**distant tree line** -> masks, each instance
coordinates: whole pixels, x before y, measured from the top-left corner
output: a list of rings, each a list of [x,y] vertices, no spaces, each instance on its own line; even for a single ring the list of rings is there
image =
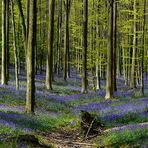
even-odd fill
[[[45,66],[46,72],[46,79],[45,81],[46,89],[53,90],[52,84],[55,75],[63,74],[63,80],[65,81],[71,77],[71,70],[75,70],[82,78],[82,93],[88,93],[88,81],[93,78],[95,90],[101,89],[101,79],[106,80],[106,93],[105,98],[110,99],[114,98],[114,92],[117,91],[117,78],[123,76],[125,84],[129,86],[130,89],[135,89],[139,84],[141,87],[141,94],[144,95],[144,76],[148,74],[148,23],[147,10],[148,2],[145,0],[68,0],[4,0],[0,3],[1,11],[1,43],[1,85],[8,85],[9,79],[9,66],[15,64],[16,90],[19,90],[19,76],[21,72],[21,66],[23,62],[26,73],[27,81],[26,106],[27,113],[34,113],[35,95],[35,74],[39,73],[42,74]]]

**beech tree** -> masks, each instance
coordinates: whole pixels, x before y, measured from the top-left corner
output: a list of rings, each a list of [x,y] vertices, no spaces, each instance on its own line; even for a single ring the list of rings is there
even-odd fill
[[[50,2],[49,0],[49,21],[48,36],[49,36],[48,39],[49,43],[48,41],[48,49],[47,60],[46,75],[46,87],[47,89],[51,89],[52,91],[52,85],[53,69],[53,47],[54,31],[54,12],[55,4],[55,0],[51,0]]]
[[[18,64],[18,52],[16,42],[16,31],[15,26],[17,25],[15,25],[14,10],[14,0],[11,0],[11,6],[12,20],[13,35],[13,40],[14,52],[15,66],[15,71],[16,85],[16,90],[19,90],[19,72],[18,69],[19,71]]]
[[[137,27],[136,22],[137,15],[136,12],[137,14],[136,8],[137,2],[138,1],[134,0],[133,8],[134,14],[133,13],[134,19],[133,34],[133,41],[132,56],[132,60],[131,71],[131,75],[130,88],[132,88],[132,89],[136,87],[136,70],[135,72],[136,68],[135,70],[136,62],[136,36],[137,32],[136,34]]]
[[[34,113],[35,99],[35,79],[34,81],[35,73],[34,63],[35,49],[36,32],[36,0],[31,0],[30,2],[30,6],[29,21],[30,19],[29,24],[29,32],[27,44],[27,85],[26,102],[26,112],[29,113]]]
[[[6,77],[8,82],[9,80],[9,60],[10,62],[9,58],[10,60],[9,49],[9,29],[10,31],[9,26],[10,28],[9,22],[9,18],[10,12],[9,8],[10,0],[6,0]]]
[[[144,13],[143,18],[143,27],[142,32],[143,30],[142,37],[142,49],[143,47],[142,51],[141,55],[142,53],[141,58],[142,56],[141,61],[141,94],[144,95],[144,60],[145,46],[145,30],[146,26],[145,28],[146,20],[146,15],[145,17],[146,9],[146,3],[147,5],[146,0],[144,0],[143,3],[143,15]]]
[[[27,55],[27,48],[26,50],[27,46],[27,40],[26,33],[27,35],[26,30],[26,28],[25,19],[23,11],[22,4],[21,0],[16,0],[18,7],[19,12],[21,20],[22,30],[23,35],[24,45],[25,52]],[[26,6],[29,8],[30,6],[31,5]],[[28,21],[28,23],[29,23],[29,22]],[[28,28],[29,28],[29,27],[28,26]]]
[[[3,85],[8,83],[7,78],[7,72],[6,74],[7,70],[7,53],[6,55],[7,51],[6,51],[7,49],[7,43],[6,36],[7,38],[6,25],[6,17],[7,19],[6,14],[6,8],[7,2],[6,0],[2,0],[2,55],[1,70],[1,84]]]
[[[88,27],[87,29],[88,23],[88,0],[83,0],[83,42],[82,57],[82,93],[87,93],[87,87],[88,83],[87,76],[87,35]]]
[[[113,97],[113,84],[114,86],[113,82],[114,84],[113,80],[114,76],[113,78],[113,52],[114,48],[113,39],[114,23],[113,24],[114,20],[113,21],[114,17],[114,0],[110,0],[112,1],[109,1],[110,15],[109,20],[110,18],[109,33],[108,47],[107,54],[107,73],[106,88],[106,94],[105,98],[108,99],[112,99]]]
[[[64,64],[63,77],[65,81],[67,78],[68,77],[70,77],[70,69],[69,62],[70,58],[69,57],[69,19],[70,9],[72,1],[73,0],[66,0],[65,2],[64,0],[65,15],[65,32],[64,47]]]

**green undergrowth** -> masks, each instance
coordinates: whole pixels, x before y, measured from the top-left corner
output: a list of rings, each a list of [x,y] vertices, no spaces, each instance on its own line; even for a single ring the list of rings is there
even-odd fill
[[[20,148],[24,147],[29,148],[34,148],[41,147],[39,148],[43,147],[46,148],[46,147],[50,148],[54,148],[54,145],[48,142],[48,143],[42,138],[44,137],[42,137],[37,134],[32,132],[33,133],[28,133],[22,132],[19,128],[13,129],[15,128],[11,128],[7,126],[0,124],[0,148]],[[22,139],[22,137],[26,137],[26,140]],[[34,140],[30,140],[30,138],[32,139]],[[32,137],[34,138],[31,138]]]
[[[14,124],[20,129],[28,128],[34,131],[40,131],[49,132],[53,131],[58,128],[63,127],[67,127],[70,123],[71,121],[76,119],[76,118],[68,114],[62,114],[54,116],[50,116],[50,113],[49,115],[40,113],[40,114],[33,115],[23,114],[15,112],[9,111],[3,111],[1,110],[0,112],[2,121],[3,120],[7,122],[5,123],[12,123]],[[11,128],[11,124],[10,125]]]
[[[16,137],[21,134],[24,134],[22,131],[17,128],[18,129],[14,129],[10,127],[6,126],[2,124],[0,124],[0,148],[16,148],[17,147],[17,143],[15,139],[12,143],[12,141],[8,141],[9,138]]]
[[[143,117],[139,114],[141,113],[130,113],[128,114],[127,114],[121,118],[117,119],[116,120],[117,123],[130,124],[137,123],[148,122],[148,117],[146,116],[147,117]]]
[[[5,121],[4,123],[0,123],[0,148],[16,148],[18,147],[18,143],[17,138],[18,137],[21,135],[27,135],[25,134],[33,135],[39,139],[39,141],[40,141],[47,144],[45,139],[36,133],[43,133],[43,132],[47,134],[55,131],[59,129],[75,129],[77,128],[77,124],[76,125],[75,121],[77,122],[77,119],[67,114],[68,115],[63,115],[55,116],[55,117],[43,114],[34,115],[20,114],[12,112],[4,112],[3,110],[3,115],[1,115],[1,120]],[[33,147],[30,143],[28,147],[29,148],[33,148]],[[16,125],[15,127],[11,126],[12,124],[12,123]],[[27,131],[24,129],[28,129]],[[53,147],[52,145],[49,147]],[[48,144],[50,144],[49,141]],[[11,139],[13,140],[8,140]]]
[[[97,143],[98,147],[104,147],[111,148],[109,147],[118,148],[123,147],[123,148],[136,146],[138,147],[142,147],[140,146],[145,145],[145,147],[148,143],[148,129],[144,128],[146,129],[139,129],[141,128],[132,130],[128,129],[123,131],[113,132],[105,133],[104,135],[100,136],[95,139],[95,143]]]
[[[65,95],[63,96],[67,95],[71,95],[76,94],[81,92],[77,90],[73,90],[69,88],[71,86],[65,86],[57,85],[53,85],[53,90],[50,90],[50,92],[57,95],[62,95],[60,96]]]
[[[36,103],[38,108],[39,107],[40,107],[44,109],[45,110],[50,112],[51,110],[51,112],[60,113],[61,115],[61,113],[65,114],[70,113],[71,107],[70,109],[70,105],[59,101],[54,101],[56,100],[47,98],[43,100],[37,98],[37,103]]]
[[[5,95],[1,98],[0,99],[0,104],[7,105],[12,105],[10,106],[19,105],[25,105],[25,99],[19,98],[15,98],[9,95]]]
[[[69,103],[71,106],[75,106],[87,104],[92,103],[98,103],[105,100],[103,99],[105,98],[96,98],[98,97],[86,98],[85,96],[81,96],[80,98],[75,100],[69,101]]]

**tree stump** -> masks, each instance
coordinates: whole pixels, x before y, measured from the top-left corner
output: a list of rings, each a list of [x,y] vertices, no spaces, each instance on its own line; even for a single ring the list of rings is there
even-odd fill
[[[103,129],[103,124],[101,124],[101,123],[99,119],[99,118],[94,115],[89,113],[89,112],[81,110],[81,128],[83,135],[84,133],[85,138],[88,138],[90,136],[96,136],[101,134],[103,130],[102,127]]]

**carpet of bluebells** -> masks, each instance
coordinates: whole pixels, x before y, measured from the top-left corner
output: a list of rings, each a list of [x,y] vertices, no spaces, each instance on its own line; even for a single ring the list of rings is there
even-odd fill
[[[15,91],[14,70],[10,68],[10,79],[9,84],[4,86],[0,85],[0,128],[4,128],[4,126],[8,128],[21,130],[21,132],[27,133],[36,131],[40,130],[51,129],[47,127],[53,122],[60,116],[62,121],[62,115],[67,116],[79,117],[79,112],[82,110],[88,111],[96,114],[96,116],[100,119],[106,128],[122,127],[117,130],[122,131],[128,129],[132,130],[137,129],[141,129],[148,130],[148,77],[145,76],[144,80],[145,84],[145,96],[141,97],[140,92],[140,86],[138,86],[136,90],[130,90],[129,87],[124,85],[124,81],[122,77],[117,80],[117,85],[118,91],[114,93],[115,98],[112,100],[104,100],[105,92],[105,80],[101,80],[101,89],[96,91],[92,89],[93,81],[90,76],[89,83],[89,89],[88,94],[81,94],[81,78],[78,76],[76,76],[74,71],[71,72],[71,77],[65,83],[62,78],[55,75],[53,86],[53,90],[51,91],[45,89],[45,71],[41,74],[37,74],[35,78],[36,92],[36,108],[35,112],[36,116],[26,115],[25,112],[26,85],[26,75],[22,71],[19,77],[20,81],[19,91]],[[0,131],[0,141],[11,134],[8,129],[8,133],[2,133],[5,131]],[[136,124],[138,123],[145,123],[144,125]],[[47,118],[52,116],[52,120]],[[77,122],[71,122],[71,124],[75,123]]]

